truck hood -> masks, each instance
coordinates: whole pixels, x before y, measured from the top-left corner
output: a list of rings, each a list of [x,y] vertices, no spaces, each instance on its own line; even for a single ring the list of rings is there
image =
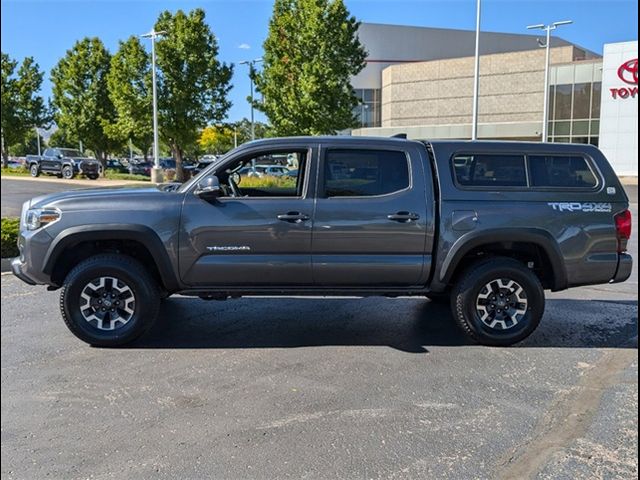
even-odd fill
[[[58,208],[62,210],[69,209],[77,210],[108,209],[123,211],[142,207],[146,207],[151,203],[156,203],[156,208],[162,208],[161,201],[173,201],[179,196],[172,187],[165,184],[151,187],[144,185],[137,187],[128,186],[79,189],[40,196],[32,198],[28,204],[28,208]]]

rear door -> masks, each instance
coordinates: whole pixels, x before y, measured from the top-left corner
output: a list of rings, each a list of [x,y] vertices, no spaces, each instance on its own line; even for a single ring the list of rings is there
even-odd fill
[[[316,285],[360,287],[421,285],[426,282],[429,271],[433,244],[434,216],[432,181],[426,151],[418,143],[397,141],[375,142],[369,141],[360,144],[346,143],[323,146],[319,168],[319,183],[313,230],[313,277]]]

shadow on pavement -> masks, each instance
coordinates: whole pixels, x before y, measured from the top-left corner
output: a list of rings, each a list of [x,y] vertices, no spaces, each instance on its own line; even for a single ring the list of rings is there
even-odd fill
[[[290,298],[240,299],[223,302],[211,302],[175,297],[163,302],[160,317],[152,329],[138,341],[132,344],[131,348],[287,348],[321,346],[386,346],[409,353],[427,353],[429,346],[463,346],[472,344],[454,325],[448,307],[422,299],[312,299]],[[540,326],[533,335],[513,348],[542,347],[575,348],[632,347],[637,340],[637,301],[621,302],[574,300],[548,300],[546,314]]]

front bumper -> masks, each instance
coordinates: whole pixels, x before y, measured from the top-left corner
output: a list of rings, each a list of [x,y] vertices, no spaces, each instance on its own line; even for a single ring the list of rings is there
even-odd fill
[[[20,257],[16,257],[11,260],[11,267],[13,275],[14,275],[24,282],[30,285],[36,285],[37,283],[24,273],[25,268],[25,264],[21,261]]]
[[[611,281],[611,283],[620,283],[626,281],[631,275],[633,267],[633,260],[632,256],[626,253],[620,253],[619,256],[618,266],[614,277]]]

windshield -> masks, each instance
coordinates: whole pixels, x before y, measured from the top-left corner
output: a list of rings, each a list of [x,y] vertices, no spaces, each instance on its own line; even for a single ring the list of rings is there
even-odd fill
[[[64,148],[66,149],[59,149],[60,153],[64,156],[69,157],[84,157],[84,156],[79,150],[73,149],[68,149]]]

